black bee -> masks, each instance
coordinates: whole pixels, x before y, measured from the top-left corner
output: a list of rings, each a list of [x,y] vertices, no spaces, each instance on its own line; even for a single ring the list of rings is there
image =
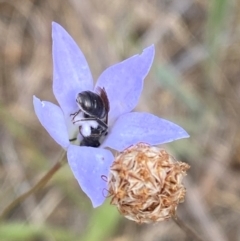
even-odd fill
[[[76,101],[78,105],[80,110],[76,113],[73,115],[75,115],[73,119],[81,112],[83,113],[83,119],[77,121],[96,121],[98,125],[96,129],[91,127],[91,134],[87,136],[84,136],[81,131],[81,125],[79,128],[81,136],[82,134],[83,139],[80,144],[82,146],[87,146],[96,147],[100,146],[100,138],[105,135],[107,135],[108,127],[108,113],[110,109],[107,95],[105,89],[103,88],[98,87],[97,89],[97,93],[95,93],[91,91],[84,91],[78,94]]]

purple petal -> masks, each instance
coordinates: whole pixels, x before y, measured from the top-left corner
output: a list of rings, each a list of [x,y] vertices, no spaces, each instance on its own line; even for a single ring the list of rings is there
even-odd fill
[[[184,129],[177,125],[171,122],[157,117],[151,114],[146,113],[132,112],[123,115],[117,120],[112,129],[108,135],[107,138],[102,145],[104,147],[109,147],[114,149],[120,151],[130,146],[140,142],[144,142],[152,145],[156,145],[165,143],[173,141],[178,139],[190,137]]]
[[[82,189],[92,201],[93,207],[99,206],[104,202],[106,193],[107,185],[106,179],[104,180],[103,176],[108,177],[109,170],[111,165],[114,160],[114,158],[111,152],[107,150],[99,148],[85,147],[71,145],[68,149],[67,155],[69,164],[72,171],[74,175]]]
[[[40,122],[54,140],[66,150],[69,145],[69,139],[65,121],[63,113],[61,109],[56,105],[50,102],[44,101],[40,101],[37,97],[33,96],[33,100],[34,108],[36,114]]]
[[[119,116],[125,113],[129,112],[133,110],[137,104],[143,87],[143,81],[148,73],[153,61],[154,55],[154,46],[152,45],[145,49],[141,55],[136,55],[122,62],[112,66],[107,69],[102,73],[97,82],[96,86],[104,87],[107,93],[109,99],[110,105],[109,120],[110,124],[114,122]]]
[[[60,106],[65,114],[68,115],[76,111],[77,106],[76,103],[76,97],[79,92],[86,90],[93,90],[93,82],[92,78],[91,73],[86,60],[83,54],[75,42],[69,34],[58,24],[53,22],[52,27],[53,51],[53,91],[56,98]]]

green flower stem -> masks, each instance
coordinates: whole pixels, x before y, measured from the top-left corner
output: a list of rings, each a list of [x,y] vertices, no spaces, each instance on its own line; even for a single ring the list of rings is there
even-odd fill
[[[10,203],[3,211],[0,216],[0,220],[1,220],[5,219],[10,212],[18,205],[28,198],[30,195],[38,191],[46,185],[53,176],[66,162],[66,152],[64,151],[61,155],[58,162],[39,180],[30,190],[24,193]]]

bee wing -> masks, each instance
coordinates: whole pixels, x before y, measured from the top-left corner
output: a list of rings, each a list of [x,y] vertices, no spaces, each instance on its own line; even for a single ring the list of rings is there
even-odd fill
[[[103,101],[104,105],[106,109],[107,113],[109,112],[110,108],[109,100],[108,99],[107,94],[104,87],[102,88],[98,86],[96,89],[96,91],[99,95]]]

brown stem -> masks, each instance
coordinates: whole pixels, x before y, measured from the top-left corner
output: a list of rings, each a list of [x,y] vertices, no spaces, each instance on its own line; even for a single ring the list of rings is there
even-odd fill
[[[173,217],[172,216],[172,220],[187,234],[185,235],[192,237],[194,240],[199,241],[205,241],[200,237],[199,236],[199,235],[194,232],[196,231],[194,231],[188,226],[177,216]]]
[[[44,187],[57,171],[65,164],[66,160],[66,154],[65,152],[61,154],[60,161],[57,162],[33,187],[28,191],[24,193],[17,198],[8,205],[3,211],[0,216],[0,220],[3,220],[17,205],[21,203],[25,200],[32,194],[35,192],[39,191],[40,189]]]

